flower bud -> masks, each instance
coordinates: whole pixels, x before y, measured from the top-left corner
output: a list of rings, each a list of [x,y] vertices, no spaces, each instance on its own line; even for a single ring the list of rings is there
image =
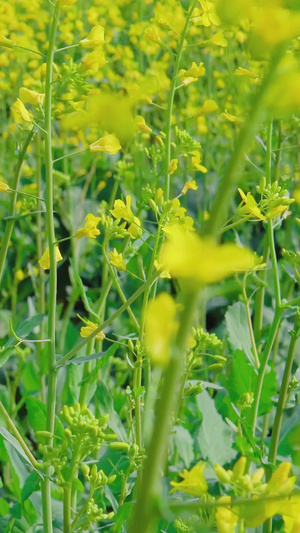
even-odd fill
[[[229,469],[228,471],[224,469],[219,463],[215,464],[214,469],[217,476],[217,477],[221,483],[229,483],[231,479],[232,475],[232,473]]]

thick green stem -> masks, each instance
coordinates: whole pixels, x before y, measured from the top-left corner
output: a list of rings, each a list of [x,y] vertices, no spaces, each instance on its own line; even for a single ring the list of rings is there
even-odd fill
[[[154,520],[153,507],[153,501],[159,490],[161,472],[164,468],[167,454],[169,437],[172,424],[173,415],[176,410],[178,402],[178,390],[185,362],[184,354],[186,350],[186,346],[191,327],[197,300],[197,291],[193,293],[186,293],[184,297],[184,302],[179,329],[171,361],[165,373],[160,399],[158,399],[155,412],[156,417],[150,441],[147,452],[147,458],[144,466],[142,482],[137,496],[137,500],[129,529],[129,533],[148,533],[154,531],[153,524]]]
[[[171,145],[172,123],[172,116],[174,99],[176,87],[184,43],[191,17],[197,3],[197,0],[193,2],[193,3],[189,10],[186,20],[178,45],[173,73],[168,99],[167,109],[166,113],[165,146],[166,151],[165,158],[165,165],[164,169],[165,181],[164,190],[165,200],[169,200],[170,194],[170,174],[169,169],[171,157]]]
[[[34,131],[30,130],[25,140],[21,151],[20,151],[16,170],[12,186],[13,191],[11,194],[11,199],[9,213],[9,217],[13,217],[7,220],[6,225],[4,236],[1,243],[0,258],[0,286],[1,284],[2,278],[8,249],[15,221],[16,207],[17,196],[17,192],[19,185],[21,174],[22,167],[27,150],[33,136]]]
[[[64,533],[70,533],[71,531],[71,487],[69,484],[64,487],[63,513],[63,524],[64,530],[63,528]]]
[[[49,433],[54,434],[56,397],[56,365],[55,344],[56,338],[55,331],[56,309],[57,277],[57,267],[56,263],[55,238],[53,207],[53,171],[52,148],[52,119],[51,115],[52,93],[51,82],[52,84],[54,47],[59,11],[58,7],[55,7],[52,20],[47,57],[47,64],[45,86],[45,156],[46,202],[46,231],[49,250],[50,264],[50,279],[48,305],[48,338],[51,341],[47,343],[48,349],[48,380],[46,428]],[[44,533],[52,533],[53,529],[52,522],[51,493],[50,478],[46,476],[44,483],[43,498],[43,507]],[[50,446],[53,442],[53,437],[49,441]]]
[[[207,225],[207,232],[212,235],[216,234],[226,218],[232,194],[232,190],[238,179],[242,168],[242,164],[244,159],[244,155],[248,148],[255,130],[257,122],[260,118],[264,105],[265,96],[270,86],[273,82],[276,76],[279,63],[286,47],[280,46],[275,52],[269,65],[269,69],[255,98],[246,122],[239,135],[236,147],[230,160],[224,175],[220,182]]]
[[[279,273],[276,254],[274,238],[273,225],[272,221],[269,221],[268,224],[267,233],[271,259],[272,263],[272,267],[274,283],[276,305],[278,308],[281,304],[281,293],[280,284]]]

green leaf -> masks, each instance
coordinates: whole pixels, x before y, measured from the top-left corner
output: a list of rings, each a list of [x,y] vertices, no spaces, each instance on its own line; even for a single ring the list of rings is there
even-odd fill
[[[31,464],[28,458],[17,440],[14,436],[9,433],[5,427],[1,426],[0,427],[0,432],[4,439],[11,444],[14,448],[22,457],[25,461],[27,464]]]
[[[236,404],[241,396],[247,392],[255,392],[258,379],[259,379],[257,371],[246,359],[244,353],[238,349],[234,355],[230,374],[226,384],[226,388],[229,392],[230,397],[233,403]],[[259,416],[266,413],[270,412],[273,406],[272,398],[277,394],[276,372],[269,369],[265,376],[263,384],[258,413]],[[247,419],[250,410],[248,410],[246,414]]]
[[[26,500],[30,497],[32,493],[38,491],[40,486],[40,479],[39,475],[35,472],[31,472],[28,477],[27,477],[23,486],[21,494],[22,502]]]
[[[214,401],[209,395],[207,391],[204,391],[198,395],[196,400],[198,408],[202,415],[202,422],[198,434],[197,439],[202,458],[209,461],[213,464],[218,463],[222,465],[231,461],[236,456],[236,452],[232,448],[234,437],[234,432],[224,421],[219,413],[217,412]]]
[[[0,367],[4,366],[9,359],[15,354],[15,348],[8,348],[0,351]]]
[[[5,516],[10,513],[10,506],[8,502],[5,499],[1,498],[0,499],[0,516],[4,517]]]
[[[16,333],[18,337],[22,338],[26,338],[35,328],[41,324],[45,316],[44,314],[38,314],[30,318],[28,318],[22,321],[21,322],[15,330]],[[10,338],[6,344],[5,345],[6,348],[10,347],[17,343],[15,338]]]
[[[188,430],[181,426],[174,426],[174,432],[171,440],[173,445],[176,446],[178,456],[182,461],[185,467],[188,468],[194,459],[194,444],[192,436]]]
[[[251,341],[247,320],[247,316],[245,306],[242,302],[237,302],[230,306],[225,315],[225,319],[229,338],[229,342],[234,350],[242,350],[252,365],[255,365],[254,357],[252,352]]]
[[[63,366],[69,365],[70,364],[77,365],[85,363],[91,361],[101,359],[105,361],[101,364],[105,364],[108,360],[110,356],[114,355],[118,347],[118,343],[114,343],[106,352],[101,352],[72,359],[66,362]],[[59,359],[57,365],[59,367],[62,365],[59,365]]]
[[[29,423],[31,427],[34,431],[46,431],[46,407],[41,401],[36,398],[28,397],[26,400],[27,414]],[[64,438],[64,429],[62,424],[56,416],[55,425],[55,435]]]
[[[114,432],[117,436],[120,441],[127,441],[127,435],[120,418],[118,414],[114,408],[113,400],[113,396],[103,381],[99,381],[96,393],[98,401],[102,407],[102,415],[108,413],[109,415],[108,425]]]

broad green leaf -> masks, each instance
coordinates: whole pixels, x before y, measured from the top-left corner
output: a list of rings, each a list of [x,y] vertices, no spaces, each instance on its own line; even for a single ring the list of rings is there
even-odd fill
[[[114,408],[113,396],[103,381],[99,381],[96,393],[99,402],[102,407],[102,413],[103,415],[107,413],[109,414],[108,426],[112,429],[117,436],[119,440],[123,441],[127,441],[127,437],[126,432],[118,414]]]
[[[0,351],[0,367],[4,366],[9,359],[15,354],[15,348],[9,348],[5,349],[4,347],[4,349]]]
[[[231,461],[236,455],[236,451],[232,449],[232,446],[234,438],[234,432],[225,422],[217,411],[215,405],[214,401],[209,395],[207,391],[204,391],[197,396],[197,406],[202,415],[202,422],[198,434],[197,439],[202,459],[210,461],[213,464],[218,463],[222,465]]]
[[[229,338],[229,342],[234,350],[242,350],[252,365],[254,365],[254,357],[252,351],[251,344],[251,340],[249,330],[247,322],[247,318],[245,306],[242,302],[237,302],[229,307],[225,315],[225,319]]]
[[[36,472],[31,472],[28,477],[27,477],[23,486],[21,495],[22,499],[22,503],[23,502],[29,498],[33,492],[39,490],[40,484],[40,478]]]
[[[183,461],[184,467],[188,468],[194,459],[194,444],[192,436],[188,430],[181,426],[175,426],[171,441],[173,445],[177,449],[178,457]]]
[[[11,444],[14,448],[22,457],[25,461],[27,463],[31,464],[28,458],[17,440],[14,436],[9,433],[5,427],[1,426],[0,427],[0,432],[4,439]]]
[[[26,400],[27,414],[29,423],[31,427],[35,431],[46,431],[46,407],[41,401],[36,398],[32,397],[28,397]],[[55,435],[64,438],[64,429],[62,424],[56,416],[55,425]]]
[[[38,314],[30,318],[28,318],[22,321],[21,322],[16,328],[14,328],[17,335],[21,338],[26,338],[35,328],[41,324],[43,320],[45,315],[43,314]],[[16,339],[12,336],[8,341],[5,346],[7,348],[12,346],[16,343]]]
[[[0,516],[4,517],[4,516],[8,515],[10,511],[10,507],[9,502],[4,499],[5,498],[0,498]]]

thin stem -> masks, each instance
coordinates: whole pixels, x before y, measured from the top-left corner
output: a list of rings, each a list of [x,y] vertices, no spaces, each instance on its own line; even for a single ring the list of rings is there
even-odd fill
[[[197,3],[197,0],[193,2],[193,3],[189,10],[183,30],[179,41],[177,50],[176,57],[172,79],[169,94],[166,114],[165,145],[166,152],[165,157],[164,177],[165,175],[164,195],[166,200],[169,200],[170,194],[170,176],[169,169],[171,157],[171,144],[172,122],[172,116],[174,99],[179,70],[182,54],[184,42],[190,21],[193,12]]]
[[[55,7],[52,20],[47,57],[47,64],[45,84],[45,129],[48,133],[45,137],[45,151],[46,207],[46,231],[49,249],[50,265],[50,281],[48,303],[48,337],[50,341],[48,344],[48,380],[47,403],[46,428],[52,436],[53,435],[55,426],[56,386],[56,365],[55,346],[56,336],[55,331],[56,309],[57,277],[57,271],[55,247],[55,236],[53,206],[53,172],[52,149],[52,122],[51,118],[52,90],[51,85],[53,73],[53,68],[54,46],[57,26],[58,22],[59,8]],[[43,483],[45,486],[43,492],[43,509],[44,529],[45,533],[52,533],[53,529],[52,520],[51,495],[51,485],[48,475]],[[53,436],[49,440],[50,447],[53,443]]]
[[[298,332],[296,326],[292,335],[289,347],[288,353],[281,385],[277,407],[273,426],[271,439],[269,453],[269,461],[272,465],[276,463],[276,459],[283,414],[287,399],[288,395],[288,389],[291,371],[292,369],[297,341],[299,337]]]
[[[7,426],[20,445],[27,457],[29,461],[34,468],[36,468],[39,466],[37,461],[30,450],[19,432],[14,423],[12,419],[11,419],[2,402],[0,400],[0,410],[6,422]]]
[[[38,52],[40,51],[33,50],[29,48],[23,46],[17,45],[15,43],[14,48],[16,48],[20,49],[25,50],[38,55],[42,57],[46,57],[45,54]]]
[[[154,275],[141,286],[123,305],[97,328],[87,337],[80,342],[66,354],[63,358],[58,361],[57,366],[58,367],[64,366],[73,356],[93,338],[105,328],[109,325],[117,318],[146,290],[149,285],[151,286],[160,274],[160,271],[157,271]]]
[[[244,301],[246,309],[246,312],[248,327],[250,335],[252,349],[256,366],[258,368],[260,367],[260,363],[256,345],[252,322],[251,313],[248,296],[247,295],[245,284],[245,280],[244,279],[243,289],[243,293]]]
[[[156,416],[150,441],[147,452],[147,458],[144,466],[142,482],[138,494],[131,523],[129,529],[129,533],[148,533],[153,530],[153,523],[156,518],[153,513],[153,501],[159,489],[161,473],[164,467],[167,454],[169,437],[172,424],[173,414],[177,407],[178,403],[178,389],[184,368],[186,345],[193,318],[197,300],[197,291],[193,293],[185,293],[184,300],[179,330],[173,352],[173,355],[165,374],[161,392],[161,397],[158,399],[155,412]]]
[[[276,338],[277,332],[280,322],[283,311],[284,310],[281,308],[276,309],[272,325],[269,333],[268,338],[262,357],[260,370],[255,392],[254,397],[254,401],[251,416],[251,422],[253,435],[255,435],[258,414],[258,410],[262,391],[263,383],[269,359],[275,338]]]
[[[271,259],[272,263],[272,268],[274,281],[275,293],[276,305],[277,307],[281,305],[281,294],[279,274],[276,254],[274,238],[273,225],[272,220],[268,221],[267,233]]]
[[[17,190],[19,185],[21,174],[22,167],[28,147],[34,134],[32,129],[28,134],[24,142],[23,147],[19,154],[18,162],[13,182],[13,186],[14,192],[12,192],[9,213],[9,217],[13,217],[7,220],[4,236],[1,243],[0,258],[0,286],[2,278],[9,245],[14,225],[16,212]]]

